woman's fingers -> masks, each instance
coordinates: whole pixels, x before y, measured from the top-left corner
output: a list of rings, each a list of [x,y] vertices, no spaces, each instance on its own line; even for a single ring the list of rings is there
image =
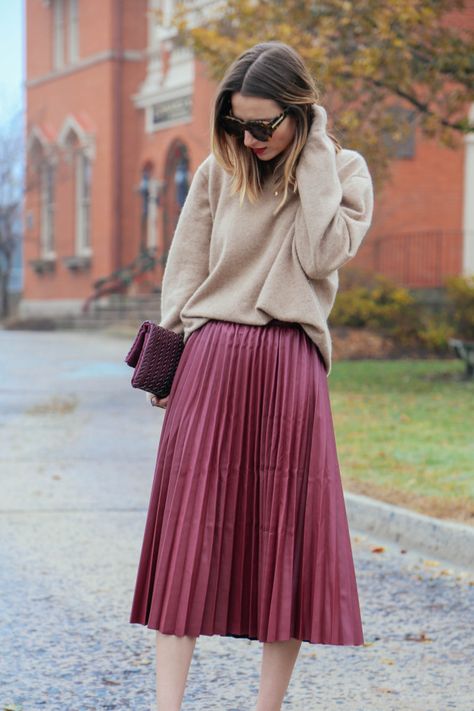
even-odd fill
[[[152,405],[155,406],[166,408],[166,407],[168,403],[168,399],[169,395],[163,398],[159,398],[155,395],[152,395],[150,400]]]

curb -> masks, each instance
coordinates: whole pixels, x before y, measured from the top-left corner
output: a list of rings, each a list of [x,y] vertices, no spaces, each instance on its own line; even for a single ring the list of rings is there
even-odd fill
[[[344,494],[349,527],[361,531],[374,534],[400,545],[408,550],[415,549],[425,554],[464,568],[474,570],[474,527],[438,519],[361,495],[345,492]]]

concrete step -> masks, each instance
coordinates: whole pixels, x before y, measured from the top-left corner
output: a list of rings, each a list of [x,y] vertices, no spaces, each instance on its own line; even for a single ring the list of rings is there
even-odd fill
[[[130,325],[137,328],[144,320],[150,320],[159,323],[161,316],[161,301],[160,294],[155,294],[126,297],[119,295],[111,295],[109,301],[101,300],[91,304],[88,311],[84,313],[66,314],[51,314],[20,316],[13,316],[2,323],[5,328],[38,330],[59,329],[98,329],[121,324]]]
[[[140,310],[135,309],[123,311],[117,310],[111,310],[97,311],[93,313],[82,314],[78,314],[73,318],[82,318],[101,321],[115,319],[121,320],[124,318],[138,318],[154,320],[159,317],[160,311],[159,307],[157,308],[151,308]]]
[[[146,318],[139,316],[128,315],[125,317],[114,316],[110,317],[95,318],[75,316],[69,317],[57,317],[53,319],[55,327],[59,329],[99,329],[115,325],[129,325],[138,328]],[[157,324],[160,319],[153,319]]]
[[[161,296],[158,292],[154,294],[144,295],[127,296],[125,297],[121,295],[110,295],[109,297],[101,299],[91,304],[91,308],[129,308],[142,307],[151,304],[161,304]]]

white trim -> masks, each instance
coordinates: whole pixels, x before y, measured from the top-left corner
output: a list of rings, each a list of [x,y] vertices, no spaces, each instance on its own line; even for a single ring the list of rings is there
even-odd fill
[[[31,130],[27,138],[26,149],[28,155],[31,152],[35,145],[38,144],[45,155],[51,152],[52,148],[50,141],[46,137],[44,133],[38,126],[34,126]]]
[[[101,63],[114,60],[118,57],[124,61],[142,61],[146,59],[148,55],[147,50],[125,50],[121,53],[111,50],[106,50],[79,60],[75,65],[66,65],[60,69],[56,69],[24,82],[23,86],[26,88],[32,88],[55,79],[60,78]]]
[[[78,0],[69,0],[68,35],[68,59],[70,63],[76,63],[79,58],[79,17],[78,13],[79,9],[79,5]]]
[[[147,50],[123,50],[122,55],[122,59],[129,61],[134,62],[144,61],[147,57]]]
[[[168,73],[164,76],[160,50],[155,48],[150,56],[146,77],[136,94],[131,97],[138,108],[144,108],[149,104],[158,102],[165,94],[167,99],[173,97],[176,92],[181,93],[184,87],[194,88],[195,78],[195,62],[194,53],[186,47],[172,49],[172,44],[167,48],[170,53]]]
[[[191,48],[184,46],[174,46],[178,30],[173,24],[176,14],[177,0],[148,0],[148,47],[146,55],[148,62],[146,78],[132,97],[133,102],[137,108],[145,110],[145,130],[148,134],[174,126],[192,123],[192,115],[195,80],[195,58]],[[189,28],[196,27],[221,8],[225,8],[225,0],[185,0],[184,9]],[[164,120],[156,125],[153,120],[154,107],[179,98],[187,98],[191,101],[188,114]],[[168,53],[168,67],[163,66],[163,56]]]
[[[465,147],[464,162],[464,196],[463,219],[463,258],[462,269],[463,275],[468,276],[474,275],[474,133],[470,132],[464,138]],[[471,103],[468,116],[470,125],[474,127],[474,102]]]
[[[163,20],[163,24],[166,28],[170,26],[174,16],[175,4],[174,0],[162,0],[161,4],[163,9],[163,14],[162,18]]]
[[[145,132],[149,134],[172,126],[191,123],[193,118],[193,100],[195,80],[195,60],[194,55],[189,48],[175,48],[170,55],[168,72],[164,76],[161,58],[155,49],[153,57],[148,66],[148,73],[137,94],[133,95],[132,99],[136,107],[145,110]],[[153,120],[154,107],[162,105],[177,99],[190,99],[190,109],[186,114],[175,118],[155,124]]]
[[[95,135],[86,131],[72,115],[66,117],[59,132],[57,142],[60,147],[67,152],[69,148],[68,143],[69,136],[72,134],[77,138],[81,149],[90,160],[95,160],[96,154]]]
[[[207,21],[215,19],[219,14],[220,9],[224,12],[227,4],[226,0],[185,0],[185,5],[188,5],[187,20],[188,28],[192,29],[199,26]]]
[[[64,4],[63,0],[53,0],[52,8],[53,14],[53,69],[59,69],[63,67],[65,63],[64,42],[65,35],[64,30]]]

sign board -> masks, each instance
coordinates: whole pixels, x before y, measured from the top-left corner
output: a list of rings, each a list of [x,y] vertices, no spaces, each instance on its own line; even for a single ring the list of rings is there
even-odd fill
[[[157,128],[164,123],[168,124],[184,120],[191,120],[192,102],[192,96],[189,95],[167,100],[157,103],[152,106],[152,123],[154,128]]]

